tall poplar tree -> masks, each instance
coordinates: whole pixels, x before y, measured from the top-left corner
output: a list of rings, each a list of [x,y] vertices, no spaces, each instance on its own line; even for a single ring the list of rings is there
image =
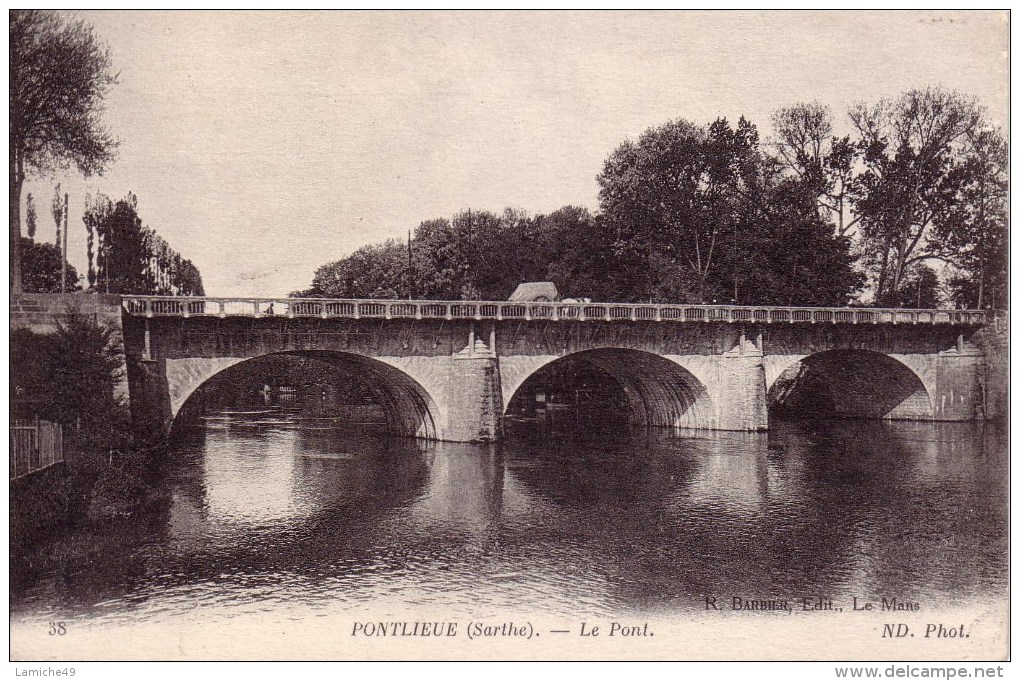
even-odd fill
[[[68,20],[56,12],[45,10],[9,10],[9,186],[10,286],[12,292],[21,292],[21,197],[24,181],[29,174],[50,172],[56,169],[73,167],[86,176],[102,172],[112,160],[117,142],[101,122],[102,101],[117,78],[112,74],[108,48],[97,39],[91,26],[82,21]]]

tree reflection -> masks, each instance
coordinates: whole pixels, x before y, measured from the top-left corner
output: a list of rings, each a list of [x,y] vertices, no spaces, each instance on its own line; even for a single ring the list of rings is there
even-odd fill
[[[519,449],[508,463],[512,477],[546,503],[558,505],[575,533],[574,541],[587,547],[592,568],[606,575],[613,597],[636,608],[667,604],[697,607],[700,597],[713,594],[790,598],[845,595],[923,597],[935,592],[966,597],[987,585],[979,566],[1004,563],[1004,485],[990,498],[981,494],[1005,463],[987,461],[979,432],[971,424],[875,423],[864,429],[850,422],[809,420],[777,423],[770,434],[720,434],[705,438],[662,439],[634,448],[560,443]]]

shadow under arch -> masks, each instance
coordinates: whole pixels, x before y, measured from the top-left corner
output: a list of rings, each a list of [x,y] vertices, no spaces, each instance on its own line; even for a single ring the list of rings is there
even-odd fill
[[[616,383],[625,397],[620,400],[619,407],[624,410],[628,421],[633,425],[699,429],[713,428],[715,420],[715,410],[706,388],[691,372],[673,361],[652,353],[638,350],[618,348],[598,348],[569,354],[546,364],[535,371],[520,385],[506,405],[505,414],[511,415],[529,411],[528,399],[533,399],[536,391],[551,381],[569,382],[571,376],[603,376]]]
[[[781,416],[802,416],[902,420],[933,420],[933,411],[931,397],[917,374],[902,362],[883,353],[867,350],[842,349],[824,351],[809,356],[790,366],[778,376],[768,392],[769,413]]]
[[[339,374],[364,385],[378,402],[385,416],[387,432],[392,435],[430,440],[438,440],[441,435],[436,428],[438,409],[432,396],[415,380],[405,372],[384,362],[365,356],[347,352],[298,350],[270,353],[246,359],[214,374],[195,387],[174,416],[167,430],[171,437],[180,424],[195,414],[203,387],[230,373],[259,370],[259,362],[267,358],[283,356],[300,357],[317,360],[336,369]]]

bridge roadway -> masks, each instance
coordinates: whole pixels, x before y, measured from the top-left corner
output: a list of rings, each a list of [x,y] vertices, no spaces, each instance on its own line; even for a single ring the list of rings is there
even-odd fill
[[[981,336],[986,314],[982,311],[547,302],[299,299],[291,298],[193,298],[126,296],[119,298],[132,414],[139,427],[164,436],[180,413],[192,411],[206,382],[226,370],[260,371],[256,358],[279,354],[299,355],[325,362],[324,379],[339,382],[352,377],[369,383],[386,412],[391,431],[402,435],[457,441],[490,441],[500,438],[505,415],[534,401],[552,375],[606,375],[627,394],[632,423],[677,428],[749,431],[767,429],[770,409],[779,406],[797,409],[823,403],[832,415],[884,419],[964,421],[984,418],[987,369]]]

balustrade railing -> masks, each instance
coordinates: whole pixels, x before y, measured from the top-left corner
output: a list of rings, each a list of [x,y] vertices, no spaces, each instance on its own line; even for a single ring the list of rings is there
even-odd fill
[[[344,318],[472,320],[625,321],[746,323],[776,324],[787,323],[838,324],[936,324],[979,325],[985,323],[985,312],[980,310],[925,310],[873,308],[767,307],[704,305],[483,301],[345,300],[284,298],[202,298],[147,296],[124,296],[123,305],[127,314],[148,317],[221,317]]]

